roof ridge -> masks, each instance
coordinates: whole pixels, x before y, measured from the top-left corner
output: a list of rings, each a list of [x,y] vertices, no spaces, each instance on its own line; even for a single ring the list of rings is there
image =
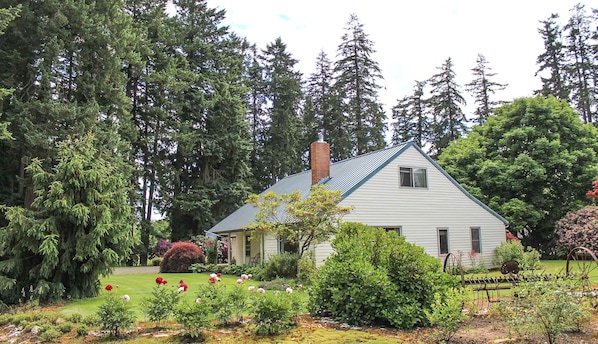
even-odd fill
[[[409,142],[402,142],[402,143],[392,146],[383,148],[378,150],[372,151],[359,155],[347,158],[343,160],[337,161],[330,164],[332,165],[356,159],[375,154],[392,149],[396,149],[399,147],[406,145]]]

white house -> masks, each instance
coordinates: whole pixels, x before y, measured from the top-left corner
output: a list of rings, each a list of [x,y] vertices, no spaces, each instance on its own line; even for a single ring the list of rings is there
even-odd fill
[[[486,266],[490,268],[494,249],[506,240],[505,231],[508,221],[471,195],[416,145],[411,142],[330,164],[329,145],[324,142],[314,142],[311,147],[311,170],[285,177],[264,192],[273,191],[278,194],[299,190],[304,197],[309,194],[310,187],[316,183],[325,184],[328,188],[342,190],[341,206],[352,206],[352,212],[344,216],[343,221],[358,222],[397,231],[409,241],[423,247],[428,254],[443,259],[448,253],[461,254],[463,266],[472,265],[469,257],[473,251],[476,259],[483,259]],[[253,205],[245,205],[208,230],[229,242],[229,263],[233,257],[237,264],[255,263],[285,250],[284,241],[271,235],[249,240],[249,234],[243,231],[254,218],[257,210]],[[318,267],[333,250],[327,241],[314,247]]]

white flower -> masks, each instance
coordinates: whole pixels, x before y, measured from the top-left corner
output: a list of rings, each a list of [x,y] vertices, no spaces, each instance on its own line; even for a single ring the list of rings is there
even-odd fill
[[[182,286],[178,288],[178,292],[181,293],[179,292],[184,292],[184,287]]]
[[[130,296],[126,294],[124,295],[122,296],[124,297],[122,297],[124,301],[129,302],[130,300]]]
[[[217,274],[216,273],[212,273],[211,272],[210,277],[215,278],[217,278]]]
[[[252,274],[249,274],[247,275],[250,280],[252,278]]]
[[[249,286],[248,288],[248,292],[249,291],[251,292],[255,290],[255,286]]]
[[[260,293],[265,293],[265,289],[263,288],[259,288],[256,290]]]
[[[202,303],[201,302],[201,298],[198,298],[194,301],[198,304]]]
[[[289,287],[287,287],[286,290],[287,293],[290,294],[293,292],[293,289]]]
[[[241,279],[237,279],[236,283],[238,284],[242,284],[243,282],[243,280]]]

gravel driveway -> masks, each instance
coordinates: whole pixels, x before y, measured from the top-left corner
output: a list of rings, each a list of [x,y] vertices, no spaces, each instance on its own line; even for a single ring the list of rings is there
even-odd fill
[[[114,268],[114,274],[116,275],[129,274],[158,274],[159,272],[159,266],[135,266],[133,267],[118,267]]]

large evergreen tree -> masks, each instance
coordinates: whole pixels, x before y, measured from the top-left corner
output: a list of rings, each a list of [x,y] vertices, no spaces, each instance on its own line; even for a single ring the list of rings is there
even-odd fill
[[[501,84],[490,79],[497,74],[495,73],[491,73],[491,69],[488,65],[488,62],[482,54],[478,54],[476,65],[473,69],[474,80],[468,84],[466,84],[466,90],[470,92],[474,97],[474,101],[476,105],[474,112],[478,124],[482,125],[488,117],[492,114],[494,110],[501,102],[497,101],[491,99],[491,95],[495,94],[497,90],[502,90],[506,88],[507,84]]]
[[[4,34],[4,31],[10,22],[16,18],[19,14],[21,7],[20,5],[16,7],[0,8],[0,35]],[[12,139],[12,136],[8,130],[9,122],[4,122],[0,121],[0,141],[7,139]],[[11,93],[11,90],[0,88],[0,120],[2,116],[2,103],[3,99]]]
[[[118,135],[102,136],[106,139],[100,139],[91,133],[80,137],[74,136],[58,144],[56,165],[52,168],[45,168],[41,160],[35,159],[27,170],[33,177],[35,198],[31,209],[16,206],[5,209],[9,224],[0,231],[0,301],[11,304],[32,300],[54,301],[64,297],[77,298],[97,296],[99,289],[99,276],[106,275],[129,255],[134,244],[133,230],[135,226],[125,190],[129,187],[127,163],[119,150]]]
[[[301,81],[301,74],[294,69],[297,62],[287,50],[287,45],[278,37],[274,42],[269,44],[263,52],[261,58],[264,69],[266,99],[269,105],[266,110],[268,118],[265,131],[265,139],[262,154],[267,185],[262,185],[262,189],[273,184],[284,177],[300,171],[302,167],[301,161],[302,147],[301,135],[302,131],[302,124],[299,114],[299,106],[302,98]]]
[[[451,58],[449,57],[442,66],[437,68],[439,72],[431,77],[428,82],[431,87],[431,96],[429,100],[433,116],[432,127],[431,154],[436,157],[453,141],[464,135],[467,130],[467,124],[468,120],[462,110],[461,106],[467,105],[460,91],[460,87],[456,81],[456,76]]]
[[[426,83],[425,81],[416,81],[413,91],[413,94],[400,99],[396,105],[392,108],[393,127],[392,142],[395,145],[408,141],[414,141],[418,146],[422,147],[429,142],[431,125],[428,116],[428,106],[427,101],[424,97],[424,90]]]
[[[547,77],[541,76],[542,85],[542,89],[535,92],[545,96],[552,95],[560,99],[569,100],[569,90],[567,84],[567,72],[565,68],[565,63],[566,59],[564,47],[562,40],[562,30],[556,21],[559,17],[558,14],[552,14],[551,17],[541,22],[543,26],[537,31],[541,34],[544,44],[545,51],[537,57],[536,63],[540,66],[535,75],[545,72],[549,73]]]
[[[379,81],[382,77],[380,68],[377,62],[372,59],[372,55],[375,51],[373,47],[373,43],[365,32],[356,14],[351,14],[343,35],[341,43],[338,48],[338,59],[335,64],[335,86],[342,101],[341,112],[347,120],[347,126],[352,138],[351,155],[358,155],[386,147],[385,138],[386,125],[385,120],[385,114],[378,100]]]

